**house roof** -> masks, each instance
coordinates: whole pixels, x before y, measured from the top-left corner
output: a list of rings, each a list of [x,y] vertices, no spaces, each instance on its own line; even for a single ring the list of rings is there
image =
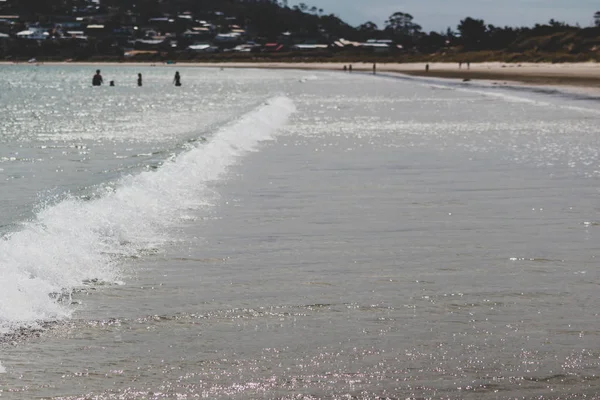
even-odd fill
[[[143,44],[154,45],[160,44],[164,42],[164,40],[159,39],[155,40],[143,39],[139,39],[135,41]]]
[[[211,47],[211,45],[209,44],[195,44],[197,45],[192,45],[188,46],[189,49],[194,50],[203,50]]]
[[[339,42],[344,46],[358,46],[362,45],[358,42],[351,41],[341,38],[343,39],[339,39]]]
[[[276,43],[268,43],[264,45],[265,48],[272,51],[278,51],[282,49],[283,49],[284,46],[282,44]]]
[[[326,44],[297,44],[292,47],[299,49],[313,49],[328,48],[328,45]]]
[[[157,51],[141,50],[130,50],[132,51],[125,52],[124,55],[126,57],[130,57],[134,56],[138,54],[157,54]]]
[[[236,32],[230,32],[228,33],[221,33],[216,35],[216,37],[227,38],[236,38],[240,36],[240,34]]]
[[[389,44],[385,43],[362,43],[361,45],[364,47],[384,48],[388,48],[390,47]]]

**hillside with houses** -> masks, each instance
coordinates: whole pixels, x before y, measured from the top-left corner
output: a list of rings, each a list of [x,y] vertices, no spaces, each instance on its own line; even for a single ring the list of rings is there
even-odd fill
[[[554,20],[531,27],[496,27],[468,16],[443,32],[424,32],[409,13],[399,12],[390,15],[383,28],[369,21],[355,28],[323,9],[303,3],[290,7],[287,1],[255,0],[0,0],[0,60],[11,61],[35,60],[44,61],[71,60],[75,61],[172,60],[262,60],[267,59],[288,60],[391,60],[395,61],[471,59],[475,61],[497,58],[505,61],[538,60],[566,61],[575,60],[598,60],[600,53],[600,13],[596,13],[596,27],[571,26]]]

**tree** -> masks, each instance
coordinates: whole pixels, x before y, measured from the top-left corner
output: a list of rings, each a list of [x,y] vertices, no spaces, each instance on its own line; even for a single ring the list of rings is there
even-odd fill
[[[357,27],[358,32],[360,33],[361,37],[362,40],[366,40],[379,37],[378,36],[379,31],[376,24],[370,21],[367,22]]]
[[[488,32],[484,21],[467,17],[466,19],[462,20],[458,26],[458,30],[461,36],[462,43],[467,49],[472,50],[479,49],[485,46]]]
[[[559,30],[561,29],[569,26],[567,23],[554,20],[555,19],[550,19],[548,23],[548,25]]]
[[[600,27],[600,11],[596,11],[594,15],[594,24],[596,27]]]
[[[31,19],[34,15],[51,15],[58,8],[56,2],[45,1],[41,0],[23,0],[15,3],[15,8],[16,12]]]
[[[161,4],[159,0],[140,0],[137,4],[136,11],[139,13],[143,20],[146,20],[153,17],[158,17],[162,16],[161,13]]]
[[[377,31],[378,29],[377,25],[374,23],[370,21],[360,25],[357,29],[360,31],[370,32]]]
[[[421,35],[418,39],[416,43],[420,51],[426,53],[432,53],[438,51],[443,48],[447,45],[447,36],[443,33],[430,32],[427,36],[427,34]]]
[[[413,16],[407,13],[400,12],[396,12],[389,17],[387,21],[385,21],[386,25],[385,30],[392,32],[395,36],[405,36],[412,37],[418,35],[421,31],[421,26],[413,22]]]
[[[487,30],[488,48],[496,50],[497,49],[510,49],[511,45],[516,41],[520,34],[520,30],[509,27],[496,27],[492,25],[488,25]]]

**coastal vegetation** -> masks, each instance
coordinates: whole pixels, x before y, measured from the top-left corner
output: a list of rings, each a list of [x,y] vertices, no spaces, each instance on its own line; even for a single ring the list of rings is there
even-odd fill
[[[0,2],[0,60],[36,60],[150,61],[204,61],[383,62],[478,62],[482,61],[535,62],[599,61],[600,57],[600,11],[593,15],[595,26],[586,27],[574,26],[553,19],[530,27],[497,27],[477,18],[467,17],[442,32],[425,32],[412,15],[401,11],[392,13],[381,27],[370,21],[355,27],[317,6],[304,3],[290,7],[287,0],[7,0]]]

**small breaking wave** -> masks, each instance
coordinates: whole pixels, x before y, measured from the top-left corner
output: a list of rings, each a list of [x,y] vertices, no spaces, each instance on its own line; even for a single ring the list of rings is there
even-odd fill
[[[235,122],[219,130],[210,141],[190,144],[188,149],[177,157],[166,162],[160,168],[124,177],[115,184],[96,189],[94,194],[85,198],[70,196],[41,206],[34,218],[21,224],[20,228],[6,234],[0,242],[0,336],[22,329],[40,329],[46,321],[59,321],[70,317],[73,311],[70,295],[75,288],[94,283],[118,283],[121,263],[131,257],[139,257],[147,249],[161,248],[169,238],[168,228],[178,221],[184,212],[208,206],[214,196],[207,186],[208,182],[222,179],[227,170],[244,154],[255,149],[261,141],[270,140],[295,109],[292,101],[286,97],[272,98],[257,109],[243,116]]]

